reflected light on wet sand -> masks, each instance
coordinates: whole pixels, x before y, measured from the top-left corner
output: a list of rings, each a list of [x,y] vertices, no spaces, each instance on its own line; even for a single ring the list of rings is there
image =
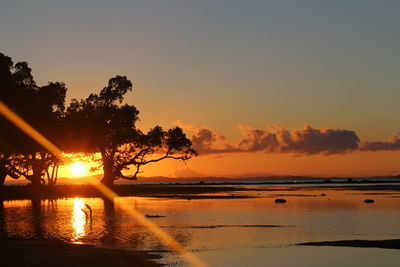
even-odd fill
[[[78,198],[74,198],[73,210],[72,219],[72,224],[74,231],[74,233],[72,237],[72,242],[75,243],[82,243],[78,241],[80,238],[84,237],[86,232],[85,231],[86,217],[82,209],[84,209],[84,204],[83,199]]]

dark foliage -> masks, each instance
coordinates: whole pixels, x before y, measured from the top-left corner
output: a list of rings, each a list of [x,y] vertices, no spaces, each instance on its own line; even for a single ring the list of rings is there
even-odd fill
[[[31,125],[54,143],[59,143],[59,137],[58,133],[61,126],[61,120],[65,107],[66,88],[65,84],[57,82],[40,87],[36,85],[32,75],[31,70],[26,62],[19,62],[14,64],[10,58],[0,53],[0,100],[13,110]],[[61,161],[42,147],[20,131],[4,118],[0,118],[0,171],[4,176],[0,176],[0,182],[4,183],[5,175],[15,178],[22,176],[29,180],[35,186],[46,183],[44,179],[47,175],[49,185],[55,183],[58,167]]]

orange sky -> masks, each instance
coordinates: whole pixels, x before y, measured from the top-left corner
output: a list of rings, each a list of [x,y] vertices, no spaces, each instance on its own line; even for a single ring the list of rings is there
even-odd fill
[[[71,0],[48,3],[50,1],[12,1],[2,4],[0,11],[0,24],[9,26],[0,28],[2,52],[17,61],[28,61],[38,84],[43,85],[50,81],[64,81],[68,88],[67,99],[87,97],[92,92],[97,93],[115,74],[125,75],[134,82],[134,90],[124,100],[140,109],[138,126],[145,130],[158,125],[167,128],[173,127],[177,121],[184,121],[189,138],[203,129],[211,129],[217,139],[216,147],[228,150],[221,153],[207,155],[208,142],[196,143],[207,152],[185,164],[172,161],[163,162],[145,169],[144,176],[165,175],[198,175],[287,174],[355,176],[364,175],[400,175],[400,136],[385,144],[371,143],[368,149],[380,152],[362,152],[354,148],[353,132],[360,140],[360,146],[366,141],[385,141],[399,133],[400,95],[399,67],[400,63],[399,2],[393,1],[382,4],[377,1],[365,1],[360,3],[345,1],[293,1],[289,4],[284,1],[257,1],[251,4],[244,1],[189,1],[184,3],[160,1],[156,4],[151,1],[86,1]],[[236,130],[239,124],[243,128],[266,132],[267,126],[276,125],[290,132],[301,133],[305,124],[318,131],[333,130],[334,134],[346,134],[343,151],[335,151],[328,157],[319,154],[332,151],[326,148],[314,153],[298,146],[288,148],[272,142],[260,149],[257,142],[242,142],[240,149],[237,141],[247,137]],[[59,176],[70,176],[68,169],[63,167]],[[290,148],[291,153],[275,153]],[[249,152],[232,153],[235,149]],[[274,153],[263,152],[269,149]],[[348,131],[340,133],[337,129]]]
[[[191,160],[185,164],[172,161],[168,161],[146,168],[144,175],[149,176],[163,175],[170,176],[195,176],[199,175],[208,176],[239,176],[243,175],[250,176],[259,176],[264,174],[279,175],[304,175],[327,176],[362,176],[385,175],[400,175],[400,151],[395,152],[356,152],[344,155],[321,156],[317,155],[304,157],[297,157],[286,154],[267,154],[262,152],[252,153],[234,153],[230,154],[201,156]]]

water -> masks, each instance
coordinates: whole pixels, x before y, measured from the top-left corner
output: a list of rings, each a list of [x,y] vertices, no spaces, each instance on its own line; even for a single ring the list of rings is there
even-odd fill
[[[230,192],[226,195],[250,195],[258,198],[238,199],[180,199],[133,197],[116,198],[113,203],[97,198],[80,198],[34,201],[29,200],[17,201],[4,201],[0,221],[2,236],[29,238],[51,238],[79,244],[91,244],[104,247],[157,251],[164,257],[160,260],[168,266],[187,266],[179,257],[170,252],[133,219],[121,208],[122,204],[134,207],[144,214],[166,216],[150,219],[158,224],[179,242],[213,266],[357,266],[397,266],[400,262],[400,251],[396,250],[371,248],[315,247],[302,247],[294,245],[302,242],[353,239],[400,239],[400,191],[379,191],[339,190],[335,188],[280,186],[251,186],[257,191],[245,192]],[[91,206],[93,213],[92,224],[87,220],[83,208],[86,212],[85,203]],[[278,204],[274,203],[274,198],[285,198],[288,203]],[[376,200],[374,204],[364,204],[366,197]]]

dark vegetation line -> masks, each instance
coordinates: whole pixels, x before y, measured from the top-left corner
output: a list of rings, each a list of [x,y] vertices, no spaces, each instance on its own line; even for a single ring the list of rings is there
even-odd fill
[[[277,225],[273,225],[255,224],[245,224],[241,225],[209,225],[189,226],[163,226],[166,228],[179,228],[198,229],[207,229],[226,228],[277,228],[288,227],[292,227],[294,226]]]
[[[249,198],[245,196],[221,196],[209,195],[203,196],[197,194],[209,194],[243,190],[242,188],[228,187],[213,187],[201,186],[195,187],[159,185],[114,185],[112,190],[120,196],[140,196],[178,198],[188,199],[207,198]],[[0,189],[0,200],[30,199],[34,198],[45,199],[51,199],[73,197],[104,197],[93,185],[57,185],[55,186],[45,186],[38,190],[36,188],[28,186],[6,186]]]
[[[331,246],[350,247],[371,248],[377,248],[396,249],[400,249],[400,239],[391,239],[387,240],[347,240],[331,241],[313,242],[301,243],[296,245],[305,246]]]
[[[118,75],[110,79],[107,85],[97,93],[91,93],[87,98],[79,100],[73,99],[67,107],[65,102],[67,91],[66,85],[61,82],[51,82],[43,86],[37,86],[27,62],[19,62],[14,64],[11,58],[0,53],[0,100],[58,147],[66,153],[92,156],[98,153],[102,156],[99,162],[104,174],[101,182],[108,186],[112,186],[117,179],[135,180],[144,165],[158,162],[167,159],[181,160],[185,161],[197,155],[196,151],[192,149],[192,143],[178,126],[166,131],[157,125],[146,133],[135,127],[139,113],[135,106],[124,103],[124,96],[133,89],[131,81],[125,76]],[[23,177],[30,181],[30,186],[37,189],[56,184],[60,165],[68,163],[68,159],[60,159],[47,151],[4,118],[0,118],[0,185],[3,185],[7,176],[16,179]],[[132,168],[135,174],[128,176],[122,172]]]

